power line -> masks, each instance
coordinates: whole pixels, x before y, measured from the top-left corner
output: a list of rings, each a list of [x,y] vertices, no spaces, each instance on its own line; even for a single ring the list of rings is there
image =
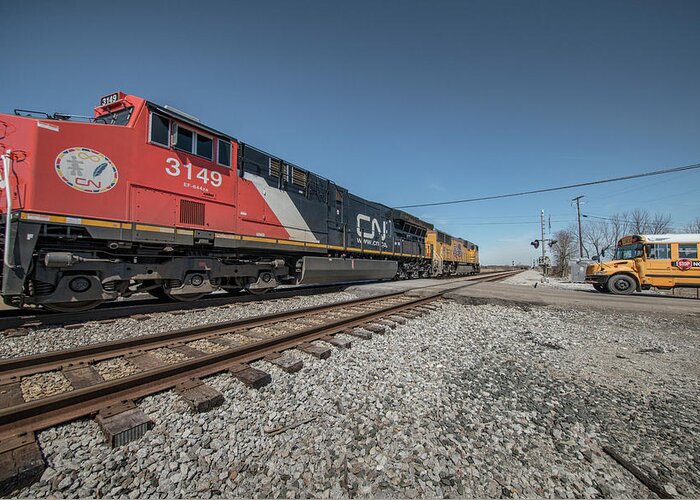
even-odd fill
[[[532,215],[515,215],[493,216],[463,216],[455,217],[436,215],[424,215],[419,217],[426,220],[452,221],[474,219],[479,220],[502,219],[532,219]],[[572,214],[552,214],[552,216],[557,217],[567,217]]]
[[[700,169],[700,164],[691,164],[691,165],[659,170],[626,176],[580,183],[562,186],[499,195],[448,201],[406,205],[395,207],[400,209],[446,205],[498,199],[563,190],[607,183],[617,182],[631,179],[661,175],[697,169]]]
[[[478,222],[454,223],[450,223],[451,226],[461,226],[484,225],[519,225],[540,224],[540,222],[522,221],[516,222]],[[555,220],[550,222],[560,223],[569,222],[574,222],[574,220]]]
[[[595,219],[602,223],[611,225],[618,224],[625,224],[632,225],[636,224],[636,221],[626,219],[611,217],[606,217],[598,216],[587,214],[580,214],[585,218],[590,218]],[[672,232],[683,232],[678,227],[674,226],[669,226],[668,230]]]

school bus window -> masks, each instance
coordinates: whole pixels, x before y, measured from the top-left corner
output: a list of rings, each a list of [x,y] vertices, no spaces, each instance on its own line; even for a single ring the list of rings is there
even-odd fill
[[[694,259],[698,258],[698,248],[696,243],[679,243],[679,258]]]
[[[641,256],[642,252],[642,245],[638,244],[631,244],[617,247],[614,256],[614,260],[627,260],[636,258]],[[478,250],[478,246],[476,249]]]
[[[646,249],[647,259],[660,260],[670,260],[671,258],[670,244],[648,244]]]

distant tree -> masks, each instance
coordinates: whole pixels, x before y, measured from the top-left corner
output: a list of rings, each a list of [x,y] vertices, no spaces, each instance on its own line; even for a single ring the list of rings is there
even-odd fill
[[[617,241],[625,235],[630,234],[631,231],[629,222],[626,218],[626,214],[615,214],[610,217],[610,221],[609,225],[611,246],[613,248],[617,245]]]
[[[564,277],[568,275],[569,267],[569,260],[575,255],[575,251],[577,247],[577,229],[573,227],[572,227],[555,232],[552,237],[557,242],[551,247],[551,251],[553,258],[553,275]]]
[[[671,225],[672,221],[671,215],[662,213],[650,214],[648,210],[637,208],[634,210],[620,214],[616,214],[609,218],[610,222],[613,227],[617,237],[616,240],[627,234],[657,234],[671,232],[673,229]]]
[[[667,233],[672,231],[671,224],[672,219],[670,214],[656,214],[650,218],[648,225],[648,232],[651,234],[660,234]]]
[[[687,225],[684,230],[688,233],[699,234],[700,234],[700,217],[697,217]]]
[[[582,226],[582,237],[587,255],[596,255],[602,257],[610,253],[609,249],[615,246],[618,238],[613,226],[605,221],[597,221],[587,223]]]
[[[650,223],[650,216],[648,210],[636,208],[630,212],[625,212],[621,215],[626,221],[629,229],[634,234],[642,234],[647,233]]]

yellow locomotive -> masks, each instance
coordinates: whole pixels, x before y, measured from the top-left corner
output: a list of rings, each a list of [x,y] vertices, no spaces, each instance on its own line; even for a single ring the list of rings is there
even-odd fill
[[[432,275],[446,275],[475,274],[479,272],[479,263],[478,246],[471,242],[451,236],[438,230],[429,230],[425,236],[426,256],[432,259]]]

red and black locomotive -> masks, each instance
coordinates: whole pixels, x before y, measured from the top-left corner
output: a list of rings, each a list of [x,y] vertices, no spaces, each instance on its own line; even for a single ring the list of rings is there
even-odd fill
[[[433,248],[424,239],[433,226],[404,212],[356,196],[331,181],[202,124],[198,119],[175,109],[119,92],[103,97],[92,118],[82,121],[67,115],[16,110],[14,115],[0,114],[2,246],[2,298],[13,306],[37,305],[56,310],[88,309],[106,301],[140,292],[180,300],[193,300],[218,289],[262,292],[284,284],[420,277],[435,275]],[[464,272],[478,272],[478,261],[468,266],[451,266]]]

